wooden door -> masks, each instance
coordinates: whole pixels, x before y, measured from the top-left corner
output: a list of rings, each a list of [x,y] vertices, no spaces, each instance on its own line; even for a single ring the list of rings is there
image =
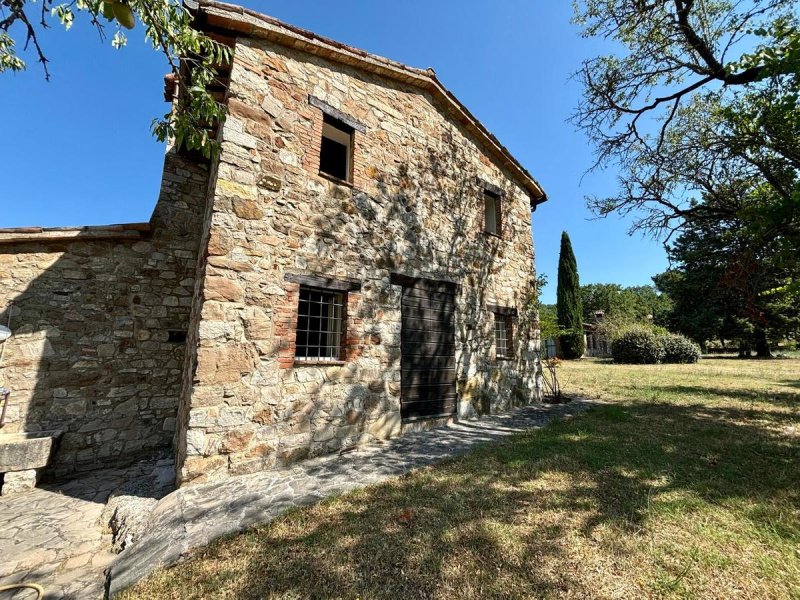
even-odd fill
[[[396,276],[395,281],[403,286],[401,304],[401,418],[406,421],[419,419],[451,416],[457,412],[457,401],[455,351],[455,303],[456,285],[452,283]]]

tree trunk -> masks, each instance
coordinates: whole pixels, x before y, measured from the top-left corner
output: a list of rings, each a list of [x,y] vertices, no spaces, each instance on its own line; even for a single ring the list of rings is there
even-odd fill
[[[766,334],[766,330],[762,327],[757,327],[755,330],[755,344],[757,357],[762,358],[771,358],[772,356]]]

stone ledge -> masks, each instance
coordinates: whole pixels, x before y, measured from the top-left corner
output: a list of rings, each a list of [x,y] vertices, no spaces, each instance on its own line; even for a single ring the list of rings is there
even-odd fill
[[[136,240],[141,239],[152,231],[149,223],[128,223],[100,226],[58,227],[38,227],[0,228],[0,245],[31,243],[50,243],[70,241],[115,240]]]

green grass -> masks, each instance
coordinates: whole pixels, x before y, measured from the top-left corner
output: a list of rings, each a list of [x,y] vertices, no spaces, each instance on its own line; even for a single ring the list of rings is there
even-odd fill
[[[655,366],[620,366],[593,360],[564,363],[558,372],[567,392],[598,397],[604,401],[586,415],[512,438],[505,444],[481,448],[467,456],[301,510],[294,511],[265,526],[216,543],[196,553],[190,561],[158,573],[127,593],[124,598],[521,598],[624,597],[800,598],[800,360],[750,361],[708,359],[697,365]]]

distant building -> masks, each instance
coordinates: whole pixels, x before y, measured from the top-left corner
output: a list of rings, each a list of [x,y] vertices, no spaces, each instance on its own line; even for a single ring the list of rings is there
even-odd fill
[[[598,327],[604,318],[604,310],[596,310],[594,323],[583,323],[585,342],[585,356],[594,357],[607,357],[611,355],[610,348],[610,343],[607,337]]]

